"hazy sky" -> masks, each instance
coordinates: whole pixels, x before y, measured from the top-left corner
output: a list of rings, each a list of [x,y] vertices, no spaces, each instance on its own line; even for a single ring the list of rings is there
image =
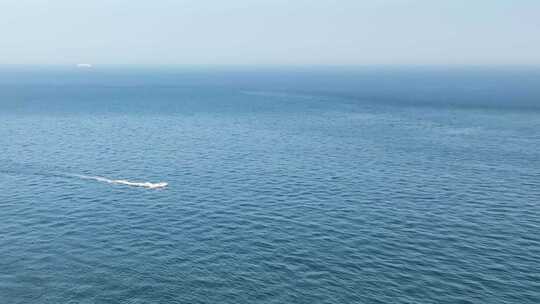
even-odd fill
[[[9,0],[0,0],[0,64],[73,64],[83,62],[98,64],[361,64],[540,64],[540,0],[255,0]]]

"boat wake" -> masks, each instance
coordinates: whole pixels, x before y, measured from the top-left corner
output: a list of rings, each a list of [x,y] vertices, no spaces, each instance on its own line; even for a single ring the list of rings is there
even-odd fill
[[[124,185],[138,187],[142,187],[150,189],[156,189],[163,188],[168,186],[168,183],[164,182],[153,183],[149,182],[134,182],[126,180],[116,179],[109,179],[104,177],[96,176],[91,176],[74,174],[73,176],[83,179],[93,180],[106,183],[113,184]]]
[[[75,178],[88,180],[92,180],[104,183],[146,188],[151,189],[156,189],[168,187],[168,182],[159,182],[155,183],[149,182],[139,182],[120,179],[110,179],[105,177],[97,176],[68,173],[62,170],[58,170],[58,168],[45,167],[32,164],[21,164],[9,161],[2,161],[0,158],[0,174],[14,174],[18,175],[22,174],[27,175],[34,175],[46,177]]]

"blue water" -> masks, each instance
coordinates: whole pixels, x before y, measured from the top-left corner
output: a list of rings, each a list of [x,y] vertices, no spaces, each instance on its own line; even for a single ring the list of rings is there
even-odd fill
[[[67,67],[1,67],[0,72],[0,303],[511,303],[540,303],[540,70],[509,68],[221,68],[199,67],[155,68],[111,67],[80,70]],[[164,187],[150,187],[158,183],[169,183]]]

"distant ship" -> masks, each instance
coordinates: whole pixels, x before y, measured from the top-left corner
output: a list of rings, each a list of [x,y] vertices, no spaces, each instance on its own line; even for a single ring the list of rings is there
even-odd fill
[[[78,68],[92,68],[92,65],[87,63],[80,63],[75,66]]]

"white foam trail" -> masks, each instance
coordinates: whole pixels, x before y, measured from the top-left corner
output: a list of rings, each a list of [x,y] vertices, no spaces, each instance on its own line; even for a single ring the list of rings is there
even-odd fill
[[[163,188],[168,186],[168,183],[164,182],[153,183],[149,182],[133,182],[125,180],[116,180],[98,176],[97,176],[75,175],[72,175],[83,179],[89,179],[97,181],[104,182],[112,184],[128,185],[129,186],[142,187],[146,188],[153,189]]]

